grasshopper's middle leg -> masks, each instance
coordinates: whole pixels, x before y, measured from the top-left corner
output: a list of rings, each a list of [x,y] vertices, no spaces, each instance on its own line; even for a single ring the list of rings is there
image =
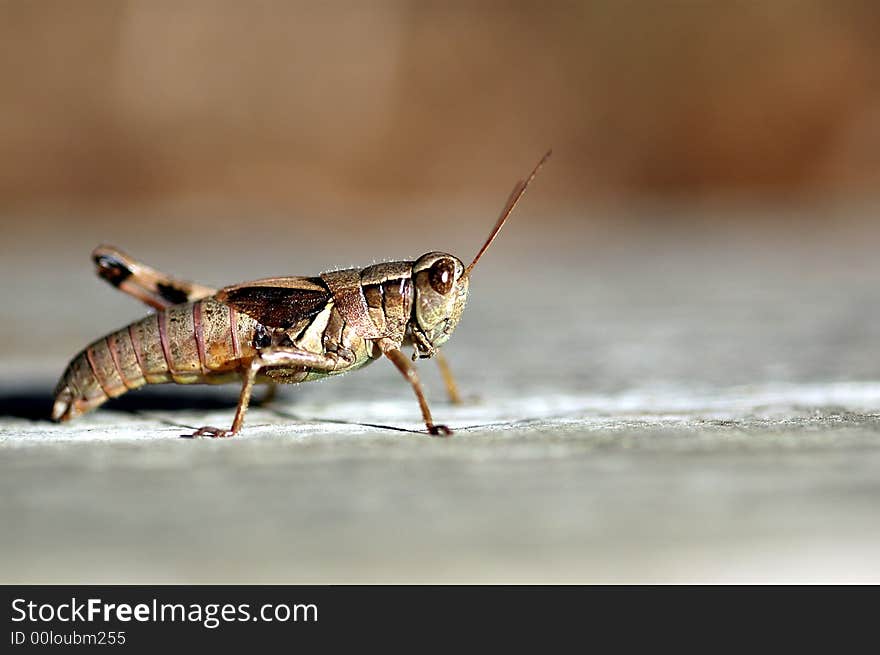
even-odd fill
[[[240,432],[250,403],[253,388],[257,375],[261,369],[272,366],[295,367],[309,368],[315,370],[328,371],[334,369],[338,362],[336,357],[328,355],[317,354],[294,348],[269,348],[259,352],[253,359],[243,375],[243,382],[236,412],[231,428],[226,430],[208,426],[200,428],[188,436],[231,437]]]

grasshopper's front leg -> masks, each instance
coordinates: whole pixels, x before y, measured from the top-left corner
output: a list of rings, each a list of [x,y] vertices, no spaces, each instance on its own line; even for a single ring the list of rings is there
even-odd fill
[[[454,404],[462,404],[463,402],[458,387],[447,360],[439,349],[436,353],[435,358],[446,388],[449,401]]]
[[[243,375],[243,382],[236,412],[231,428],[228,430],[207,426],[200,428],[188,436],[195,437],[205,436],[218,438],[234,436],[240,432],[250,403],[253,388],[257,375],[263,368],[277,366],[295,368],[299,367],[322,371],[329,371],[334,369],[339,360],[335,356],[317,354],[294,348],[269,348],[260,352],[252,361]]]
[[[444,425],[438,425],[434,424],[432,416],[424,394],[420,380],[416,370],[407,356],[397,348],[392,348],[384,351],[385,356],[389,358],[411,385],[419,403],[425,425],[429,433],[434,436],[449,436],[453,434],[451,429]]]

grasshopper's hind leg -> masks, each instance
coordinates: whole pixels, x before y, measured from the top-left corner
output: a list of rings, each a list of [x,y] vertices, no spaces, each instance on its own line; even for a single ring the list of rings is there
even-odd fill
[[[243,375],[243,383],[235,416],[231,428],[227,430],[208,426],[200,428],[188,436],[195,437],[205,436],[218,438],[234,436],[240,432],[251,400],[252,391],[258,374],[262,368],[277,366],[288,368],[305,368],[313,370],[326,371],[333,370],[339,361],[335,356],[317,354],[294,348],[268,348],[261,351],[252,361]]]
[[[178,279],[154,269],[134,259],[122,251],[112,246],[102,245],[93,251],[92,256],[96,266],[96,271],[99,276],[117,288],[158,310],[162,310],[174,305],[198,300],[215,294],[217,290],[206,286]]]

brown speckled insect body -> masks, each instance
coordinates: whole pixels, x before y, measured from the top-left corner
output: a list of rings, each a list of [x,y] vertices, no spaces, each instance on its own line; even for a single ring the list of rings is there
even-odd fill
[[[201,428],[192,436],[230,436],[240,432],[255,383],[299,383],[356,370],[384,356],[390,360],[411,384],[430,435],[451,435],[449,428],[434,423],[415,368],[400,348],[411,344],[419,358],[438,357],[451,399],[457,400],[454,382],[438,350],[448,339],[460,320],[467,299],[470,273],[498,233],[535,174],[550,155],[548,151],[528,177],[517,184],[487,240],[468,268],[453,255],[431,251],[414,261],[386,262],[362,268],[328,272],[314,277],[284,277],[264,279],[218,290],[173,278],[136,261],[117,249],[103,245],[92,253],[100,277],[155,308],[156,312],[94,342],[72,359],[56,387],[52,418],[63,422],[94,409],[108,400],[145,385],[172,382],[181,384],[242,382],[242,389],[231,429]]]

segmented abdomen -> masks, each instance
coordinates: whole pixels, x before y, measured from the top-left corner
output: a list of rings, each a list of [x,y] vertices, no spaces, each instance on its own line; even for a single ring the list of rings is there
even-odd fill
[[[254,320],[211,298],[191,303],[177,305],[151,315],[92,343],[71,361],[56,388],[52,419],[64,421],[91,410],[108,400],[145,385],[172,382],[183,384],[225,382],[239,370],[244,360],[249,361],[255,354],[252,342],[256,324]]]

